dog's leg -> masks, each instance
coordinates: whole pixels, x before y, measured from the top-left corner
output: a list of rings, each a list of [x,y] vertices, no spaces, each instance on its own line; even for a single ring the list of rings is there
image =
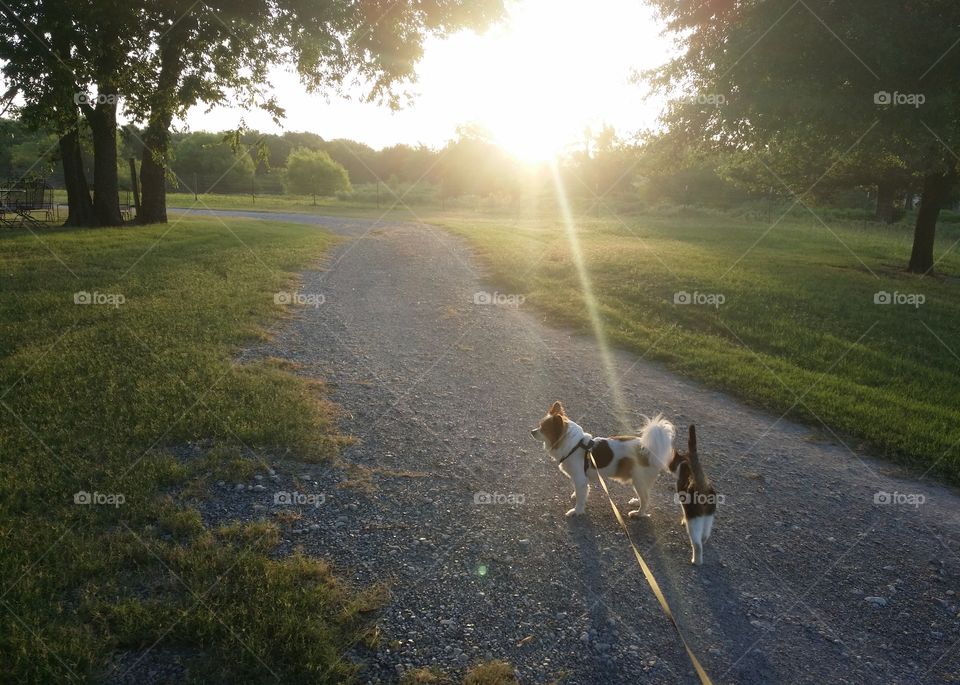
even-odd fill
[[[574,496],[576,500],[575,508],[566,511],[566,517],[585,514],[585,507],[589,490],[589,484],[586,478],[586,474],[582,472],[576,472],[573,476],[575,487],[575,491]]]
[[[714,515],[710,515],[705,518],[705,523],[703,535],[703,542],[705,543],[709,538],[711,534],[714,521]]]
[[[628,517],[635,519],[649,516],[648,510],[649,500],[649,490],[638,488],[634,480],[634,488],[639,497],[639,508],[635,510],[628,512]],[[631,504],[633,504],[635,500],[631,500]]]
[[[575,491],[571,494],[570,499],[574,501],[577,497],[577,492]],[[587,491],[589,496],[590,489],[590,486],[588,483],[587,487]]]
[[[687,521],[687,530],[692,548],[692,554],[691,563],[695,565],[701,565],[703,561],[703,552],[702,548],[703,534],[706,521],[704,517],[698,517]]]

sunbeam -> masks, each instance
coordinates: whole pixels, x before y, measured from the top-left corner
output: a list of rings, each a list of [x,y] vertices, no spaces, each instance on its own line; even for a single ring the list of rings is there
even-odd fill
[[[585,266],[577,232],[577,226],[570,207],[558,166],[555,160],[550,163],[555,190],[574,264],[592,329],[601,355],[604,370],[613,400],[617,419],[623,433],[636,429],[636,422],[632,421],[624,400],[619,378],[599,313],[599,307],[594,296],[589,274]]]

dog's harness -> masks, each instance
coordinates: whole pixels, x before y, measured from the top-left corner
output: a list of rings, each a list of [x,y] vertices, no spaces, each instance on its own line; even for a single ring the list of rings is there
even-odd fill
[[[558,465],[561,464],[575,452],[579,449],[583,449],[585,453],[585,459],[587,455],[589,455],[596,443],[596,439],[585,440],[585,438],[581,438],[579,442],[562,458],[558,461]]]

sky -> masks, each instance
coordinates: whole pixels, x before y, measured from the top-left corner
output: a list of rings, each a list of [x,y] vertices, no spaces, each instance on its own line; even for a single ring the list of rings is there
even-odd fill
[[[265,113],[221,107],[208,112],[197,106],[188,113],[185,124],[192,130],[223,130],[236,127],[241,119],[250,127],[264,132],[311,131],[327,139],[350,138],[378,148],[398,143],[439,147],[455,137],[457,126],[472,123],[486,128],[497,142],[523,159],[540,160],[582,143],[585,129],[610,124],[623,136],[653,126],[662,103],[646,97],[645,88],[629,81],[633,70],[651,68],[665,61],[672,50],[670,39],[662,36],[653,11],[640,0],[513,0],[506,21],[481,35],[463,31],[443,39],[429,39],[417,70],[418,80],[409,89],[416,97],[399,112],[358,100],[359,89],[351,99],[307,95],[295,75],[279,68],[272,72],[272,86],[287,114],[280,128]]]

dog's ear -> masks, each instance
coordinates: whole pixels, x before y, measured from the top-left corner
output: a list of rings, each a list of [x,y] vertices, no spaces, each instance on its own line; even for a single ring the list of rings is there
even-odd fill
[[[563,434],[565,426],[563,416],[559,414],[553,414],[541,421],[540,426],[549,447],[553,447],[559,440]]]
[[[561,416],[565,415],[564,408],[559,400],[554,402],[549,411],[549,415],[561,415]]]
[[[697,450],[696,434],[695,430],[695,426],[691,424],[689,428],[688,443],[688,453],[696,454]]]

